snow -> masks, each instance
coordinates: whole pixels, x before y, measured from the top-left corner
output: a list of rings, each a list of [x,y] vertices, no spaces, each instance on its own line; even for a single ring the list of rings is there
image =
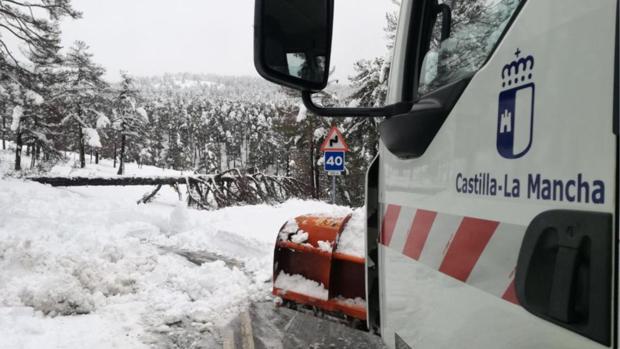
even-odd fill
[[[279,234],[279,239],[282,240],[288,240],[289,236],[293,234],[295,234],[299,231],[299,227],[295,218],[290,218],[285,224],[282,228]]]
[[[147,123],[149,122],[148,116],[146,110],[142,107],[140,107],[136,109],[136,111],[138,114],[146,124]]]
[[[324,285],[312,280],[307,279],[300,275],[290,275],[282,271],[275,280],[274,286],[285,291],[290,291],[310,296],[318,299],[327,300],[328,298],[328,290],[324,286]]]
[[[348,208],[335,206],[316,201],[290,200],[282,204],[232,207],[214,211],[200,211],[187,208],[172,189],[165,187],[150,205],[136,205],[136,200],[153,187],[88,187],[56,188],[6,177],[0,181],[0,348],[147,348],[181,328],[215,333],[252,302],[271,299],[273,247],[279,229],[288,218],[310,213],[327,214],[349,212]],[[298,276],[282,276],[278,282],[286,287],[327,298],[326,290]],[[69,168],[69,174],[108,175],[113,169],[108,159],[97,165],[90,164],[83,170]],[[161,169],[138,168],[128,162],[127,169],[134,175],[166,172]],[[0,150],[0,164],[4,165],[13,153]],[[298,233],[297,223],[289,223],[288,227],[292,233]],[[66,165],[54,168],[57,174],[67,169]],[[201,262],[191,258],[192,254],[203,257]]]
[[[340,236],[336,250],[341,253],[361,257],[365,257],[365,235],[366,215],[365,208],[359,208],[354,210],[351,217]]]
[[[307,109],[303,103],[300,103],[298,107],[299,107],[299,110],[296,118],[296,122],[298,122],[298,123],[303,121],[306,120],[308,111],[307,110]]]
[[[307,233],[300,231],[294,217],[307,214],[343,216],[351,212],[350,208],[332,205],[318,201],[290,200],[282,204],[231,207],[213,211],[201,211],[187,208],[171,188],[164,186],[151,204],[136,205],[137,200],[153,186],[56,188],[4,176],[12,164],[14,143],[8,142],[9,149],[0,152],[0,348],[148,348],[177,334],[180,329],[201,334],[214,333],[253,302],[272,299],[273,248],[278,232],[286,221],[285,231],[307,242]],[[88,163],[85,169],[73,168],[78,154],[67,153],[69,159],[52,168],[51,176],[116,176],[111,159],[102,159],[98,165]],[[275,281],[286,289],[295,290],[326,298],[326,290],[320,285],[300,276],[281,276]],[[183,175],[182,172],[126,163],[127,176]],[[326,250],[331,244],[322,240],[318,247]]]
[[[346,298],[342,297],[336,297],[336,300],[340,302],[348,305],[365,307],[366,305],[366,301],[363,299],[358,297],[353,299]]]
[[[56,189],[37,184],[13,180],[2,180],[0,184],[0,271],[0,321],[7,324],[0,329],[0,348],[11,347],[7,338],[23,336],[26,341],[38,336],[42,344],[56,334],[51,328],[59,328],[69,315],[98,323],[104,328],[99,339],[109,347],[108,334],[117,333],[145,340],[179,322],[198,323],[206,327],[222,326],[252,301],[269,298],[273,241],[281,222],[266,224],[260,234],[241,234],[225,228],[244,222],[246,233],[257,232],[257,225],[248,224],[242,212],[265,216],[261,206],[210,212],[203,212],[165,204],[169,197],[150,206],[138,206],[133,202],[137,195],[127,195],[127,199],[119,199],[120,188],[88,188]],[[207,262],[198,266],[171,250],[207,251],[240,261],[238,265],[228,265],[223,261]],[[29,334],[28,327],[33,323],[41,323],[43,333]],[[15,321],[14,309],[29,309],[20,316],[25,321]],[[80,329],[66,328],[67,336],[78,338]],[[70,347],[82,347],[83,343],[62,343]],[[120,347],[136,347],[130,342]],[[280,211],[289,211],[284,203]],[[293,208],[300,202],[290,202]]]
[[[322,127],[317,127],[319,128],[316,128],[313,134],[314,139],[317,141],[326,136],[328,130]]]
[[[11,131],[15,132],[16,131],[18,130],[20,123],[20,121],[23,115],[23,109],[22,107],[18,105],[13,108],[12,117],[12,123],[10,127]]]
[[[99,134],[98,133],[96,129],[92,128],[82,128],[85,140],[87,145],[94,148],[100,148],[102,147]]]
[[[306,232],[300,230],[300,231],[295,234],[291,236],[291,241],[298,244],[301,244],[307,241],[308,240],[309,234]]]
[[[317,243],[320,250],[327,252],[332,252],[332,244],[328,241],[318,241]]]
[[[26,98],[31,101],[34,105],[40,105],[44,103],[44,99],[42,96],[35,92],[31,90],[27,90],[25,93]]]
[[[97,129],[101,129],[109,127],[111,123],[109,119],[106,115],[102,113],[98,113],[98,117],[96,121],[96,127]]]

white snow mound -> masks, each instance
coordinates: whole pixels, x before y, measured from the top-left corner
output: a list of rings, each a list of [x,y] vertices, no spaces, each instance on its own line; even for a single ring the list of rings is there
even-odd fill
[[[285,291],[291,291],[313,297],[318,299],[327,300],[328,298],[328,290],[324,286],[324,285],[312,280],[307,279],[300,275],[290,275],[282,271],[275,280],[274,286]]]

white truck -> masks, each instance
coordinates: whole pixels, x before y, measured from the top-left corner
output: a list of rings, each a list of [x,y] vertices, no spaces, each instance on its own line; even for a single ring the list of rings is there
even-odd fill
[[[471,348],[616,348],[618,344],[618,15],[618,0],[403,0],[389,79],[388,105],[382,108],[325,108],[312,102],[312,94],[325,88],[329,71],[334,0],[256,0],[255,35],[255,65],[260,75],[269,80],[301,91],[306,108],[321,116],[385,117],[380,126],[380,153],[368,170],[366,196],[366,256],[361,263],[363,280],[346,282],[342,289],[361,287],[365,301],[363,315],[368,328],[379,333],[390,348],[438,349]],[[335,271],[329,264],[347,257],[316,253],[329,259],[325,275],[334,284],[353,271]],[[294,296],[291,300],[308,303],[357,316],[353,310],[337,308],[334,302],[314,303],[312,299]],[[276,269],[288,263],[279,258],[276,252]],[[290,242],[279,250],[296,251]],[[314,253],[311,247],[298,253]],[[334,224],[346,225],[346,219]]]

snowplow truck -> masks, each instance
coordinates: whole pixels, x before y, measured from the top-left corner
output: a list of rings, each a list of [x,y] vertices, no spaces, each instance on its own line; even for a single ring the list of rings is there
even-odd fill
[[[381,117],[379,154],[367,171],[365,212],[362,226],[365,244],[362,257],[344,253],[338,248],[352,217],[301,216],[286,224],[278,235],[273,276],[286,275],[273,291],[286,300],[360,319],[391,348],[542,348],[583,349],[618,348],[618,127],[619,123],[618,42],[618,0],[402,0],[388,80],[388,98],[384,107],[328,108],[316,103],[311,96],[327,87],[335,7],[340,0],[255,0],[254,62],[259,74],[271,82],[299,90],[307,110],[325,117]]]

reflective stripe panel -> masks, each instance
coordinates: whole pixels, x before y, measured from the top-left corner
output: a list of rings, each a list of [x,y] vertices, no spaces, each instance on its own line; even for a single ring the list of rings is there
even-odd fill
[[[471,217],[465,217],[394,205],[387,205],[382,223],[381,243],[389,248],[476,288],[518,305],[514,284],[514,272],[522,239],[525,232],[525,227],[517,225]]]
[[[407,241],[403,249],[403,253],[413,259],[418,260],[420,256],[427,239],[433,223],[438,213],[424,210],[417,210],[416,214],[408,234]]]

